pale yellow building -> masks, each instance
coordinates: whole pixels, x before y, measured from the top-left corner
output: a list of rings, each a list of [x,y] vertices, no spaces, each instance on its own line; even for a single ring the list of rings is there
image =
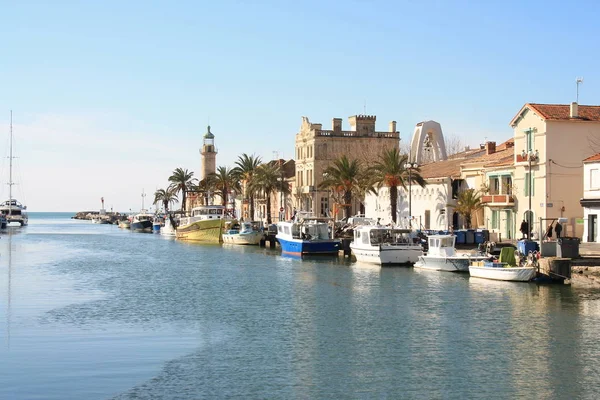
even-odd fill
[[[324,170],[336,159],[345,154],[350,160],[356,158],[367,164],[371,163],[377,159],[384,149],[399,148],[400,138],[395,121],[389,122],[388,131],[375,131],[376,117],[368,115],[357,115],[349,117],[350,130],[342,130],[342,118],[333,118],[331,129],[323,129],[320,123],[311,123],[307,117],[303,117],[301,126],[295,142],[295,165],[296,169],[295,184],[293,191],[295,206],[298,210],[311,211],[317,215],[330,215],[334,209],[333,198],[330,193],[318,189],[318,185],[322,182]],[[352,206],[352,213],[356,214],[362,209],[359,199],[354,198]]]
[[[574,236],[581,237],[583,233],[583,225],[579,223],[584,215],[580,202],[583,192],[583,160],[599,151],[600,145],[600,106],[587,106],[574,103],[563,105],[526,103],[509,124],[514,130],[514,181],[513,194],[516,198],[518,212],[517,223],[526,218],[530,202],[532,215],[534,236],[539,236],[539,218],[568,218],[568,222],[563,225],[563,236]]]

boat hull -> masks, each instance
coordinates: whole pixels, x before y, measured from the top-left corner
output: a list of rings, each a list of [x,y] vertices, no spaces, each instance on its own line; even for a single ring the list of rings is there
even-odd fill
[[[143,220],[145,221],[139,221],[131,222],[130,226],[130,230],[138,232],[151,232],[152,230],[152,222],[147,220]]]
[[[422,249],[419,247],[400,247],[388,248],[382,247],[378,249],[367,249],[358,247],[351,244],[350,247],[358,262],[381,265],[392,265],[413,264],[418,261],[419,256],[422,255]]]
[[[465,256],[454,256],[450,257],[430,256],[422,255],[414,266],[415,268],[419,268],[442,271],[453,272],[469,272],[469,267],[471,262],[489,260],[489,257],[475,256],[471,257]]]
[[[238,245],[258,245],[263,238],[264,234],[260,232],[252,232],[250,233],[226,234],[222,235],[223,239],[223,243],[226,243]]]
[[[210,219],[208,220],[200,220],[187,225],[181,225],[176,230],[176,235],[177,239],[182,240],[212,243],[222,243],[222,233],[226,222],[222,219]]]
[[[496,267],[474,266],[469,266],[469,272],[471,277],[505,281],[515,281],[526,282],[532,280],[536,274],[536,269],[533,267]]]
[[[312,241],[297,239],[286,239],[277,237],[282,249],[283,253],[294,255],[338,255],[341,246],[340,241],[336,239],[326,240],[316,240]]]
[[[152,228],[153,232],[156,233],[160,233],[161,227],[160,223],[153,223]]]

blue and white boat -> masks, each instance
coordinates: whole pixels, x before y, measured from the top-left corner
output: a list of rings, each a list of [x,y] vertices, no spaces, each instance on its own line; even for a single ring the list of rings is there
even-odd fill
[[[280,244],[283,253],[300,256],[305,255],[338,255],[341,248],[340,240],[331,238],[329,231],[329,218],[305,217],[298,217],[293,221],[278,222],[276,238]]]
[[[152,225],[152,231],[155,233],[160,233],[162,227],[164,223],[164,219],[158,215],[157,214],[154,218]]]

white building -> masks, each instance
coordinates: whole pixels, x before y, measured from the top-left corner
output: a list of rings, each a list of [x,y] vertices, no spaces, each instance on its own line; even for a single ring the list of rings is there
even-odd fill
[[[600,242],[598,228],[598,215],[600,215],[600,152],[584,160],[583,191],[583,197],[580,201],[584,215],[584,228],[582,242]]]

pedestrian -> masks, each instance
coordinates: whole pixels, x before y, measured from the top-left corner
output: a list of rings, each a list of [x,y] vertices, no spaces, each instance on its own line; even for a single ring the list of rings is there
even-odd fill
[[[551,222],[547,229],[546,234],[548,240],[551,240],[553,233],[553,226]]]
[[[523,220],[520,226],[520,231],[522,234],[522,239],[525,239],[528,235],[529,229],[528,222],[525,220]]]
[[[557,239],[561,237],[562,228],[562,224],[561,226],[560,222],[557,222],[555,228],[554,228],[555,230]]]

